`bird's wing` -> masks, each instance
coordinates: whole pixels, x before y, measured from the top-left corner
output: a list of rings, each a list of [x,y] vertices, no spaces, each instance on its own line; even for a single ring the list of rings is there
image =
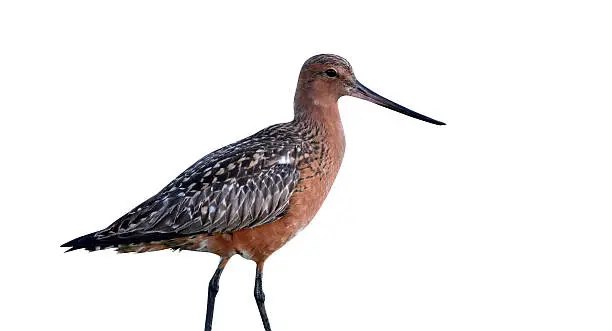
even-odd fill
[[[160,239],[200,233],[228,233],[269,223],[279,218],[288,206],[290,196],[294,191],[299,178],[296,158],[299,149],[294,145],[278,143],[275,147],[269,143],[259,145],[251,141],[247,146],[234,145],[210,154],[193,165],[156,195],[135,208],[105,229],[95,233],[95,238],[100,241],[137,241],[141,238],[155,238]]]

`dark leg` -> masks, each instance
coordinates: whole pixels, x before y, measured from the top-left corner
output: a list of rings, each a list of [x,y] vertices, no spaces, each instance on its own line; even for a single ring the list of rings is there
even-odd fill
[[[218,267],[215,272],[209,283],[207,308],[205,326],[205,331],[211,331],[212,327],[212,322],[214,310],[215,299],[217,294],[219,290],[219,280],[222,272],[225,266],[229,260],[229,258],[222,257]]]
[[[264,327],[265,331],[271,331],[270,324],[267,315],[264,303],[265,301],[265,295],[263,291],[262,284],[263,263],[258,263],[257,265],[256,274],[254,294],[255,298],[261,317]]]

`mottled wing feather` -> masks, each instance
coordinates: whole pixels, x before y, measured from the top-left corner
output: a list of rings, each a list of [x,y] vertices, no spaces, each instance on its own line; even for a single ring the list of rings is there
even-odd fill
[[[202,233],[227,233],[258,226],[274,221],[286,210],[291,195],[294,191],[299,178],[296,160],[299,147],[289,141],[276,140],[264,135],[260,141],[256,135],[209,154],[184,172],[156,195],[141,204],[105,229],[95,234],[96,239],[101,240],[126,239],[144,237],[154,234],[158,237],[172,237]]]

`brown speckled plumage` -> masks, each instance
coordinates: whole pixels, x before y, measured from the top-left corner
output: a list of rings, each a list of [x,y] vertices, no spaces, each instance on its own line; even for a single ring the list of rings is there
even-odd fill
[[[73,240],[63,245],[71,250],[83,248],[89,250],[117,248],[119,252],[145,252],[166,249],[179,249],[211,252],[221,256],[222,260],[210,284],[206,330],[211,330],[212,310],[221,272],[230,257],[238,254],[258,264],[255,295],[266,331],[270,328],[263,304],[263,293],[261,289],[261,274],[264,261],[310,222],[324,201],[339,170],[344,154],[345,140],[337,103],[339,97],[349,95],[367,100],[407,115],[435,124],[444,124],[412,111],[381,97],[358,82],[349,63],[339,56],[323,54],[309,58],[301,69],[294,101],[295,118],[291,122],[273,125],[251,136],[213,152],[199,160],[156,194],[104,229]]]
[[[283,218],[289,211],[290,201],[299,202],[301,196],[320,186],[316,181],[325,182],[324,192],[328,191],[339,168],[344,147],[342,135],[332,138],[343,132],[326,128],[325,124],[302,120],[274,125],[236,143],[227,146],[204,157],[180,175],[157,194],[133,209],[108,227],[93,234],[95,242],[85,249],[93,250],[117,246],[119,252],[143,252],[167,248],[206,251],[211,251],[223,256],[244,252],[243,256],[250,257],[258,256],[261,249],[240,243],[240,230],[254,229]],[[233,241],[243,249],[229,247]],[[279,242],[287,242],[282,238],[277,238]]]

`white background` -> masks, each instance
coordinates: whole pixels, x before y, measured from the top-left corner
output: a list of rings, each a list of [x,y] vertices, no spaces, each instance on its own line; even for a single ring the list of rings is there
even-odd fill
[[[375,1],[331,4],[309,1],[300,5],[193,1],[119,1],[4,1],[0,6],[1,253],[1,330],[203,330],[207,284],[218,262],[215,255],[191,252],[116,255],[113,251],[63,254],[60,243],[104,227],[163,186],[201,156],[271,124],[291,120],[293,95],[298,72],[307,57],[324,52],[340,54],[350,60],[360,81],[381,94],[419,112],[448,123],[444,128],[406,117],[358,99],[344,98],[339,101],[347,138],[347,149],[343,167],[325,204],[309,228],[268,260],[263,278],[272,330],[612,330],[611,115],[612,63],[610,10],[602,2],[514,1],[504,4],[487,1],[427,2],[400,5]],[[253,297],[254,264],[238,257],[231,261],[222,277],[213,330],[263,330]]]

